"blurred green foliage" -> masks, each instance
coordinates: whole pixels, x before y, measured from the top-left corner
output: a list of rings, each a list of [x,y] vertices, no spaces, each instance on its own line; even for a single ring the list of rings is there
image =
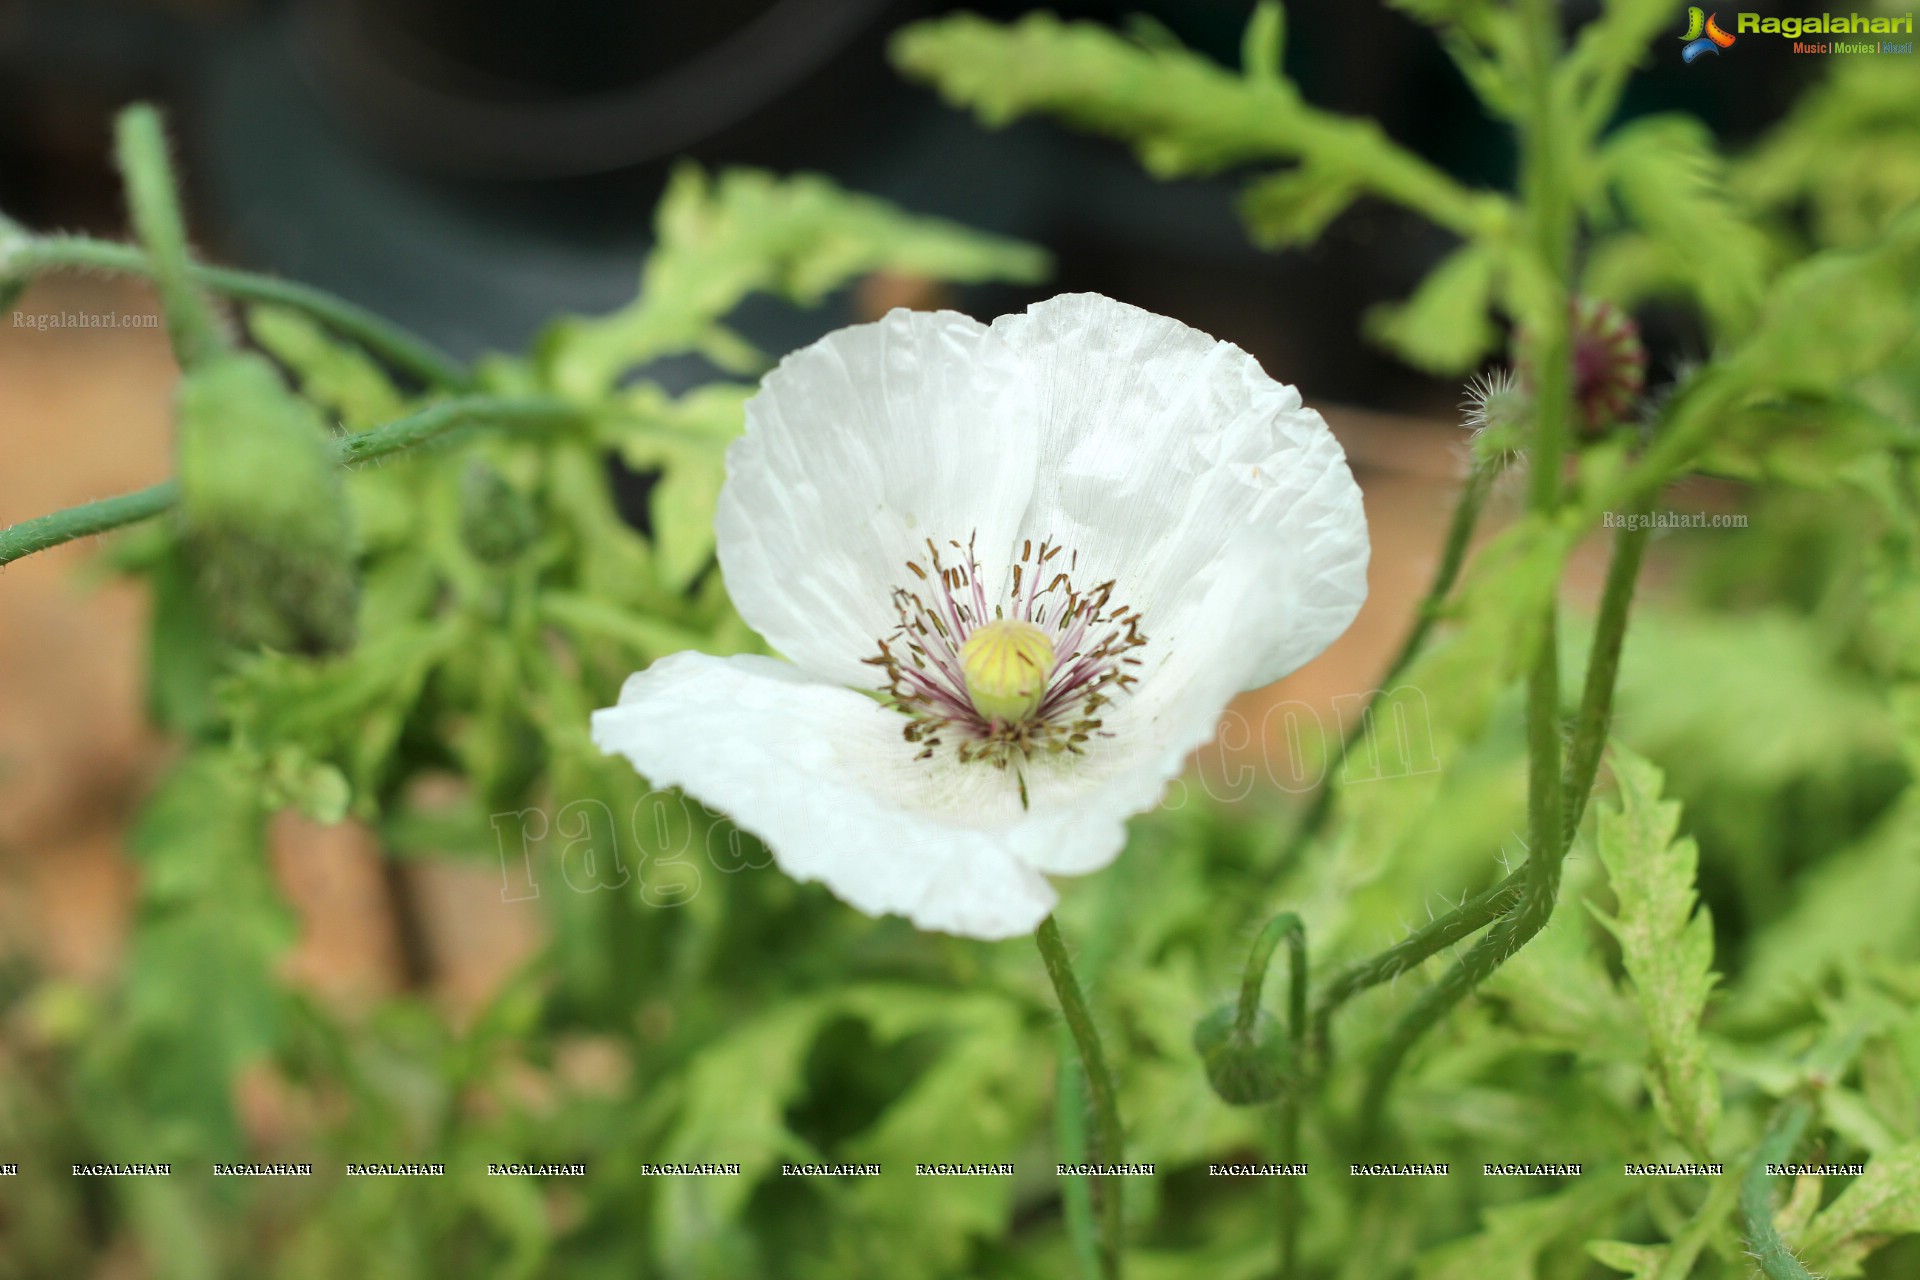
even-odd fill
[[[1037,251],[898,212],[815,179],[686,170],[668,188],[637,300],[610,316],[558,320],[527,356],[483,360],[474,391],[558,399],[569,412],[515,430],[455,432],[416,455],[346,475],[359,591],[352,648],[309,654],[218,617],[190,549],[196,513],[122,537],[112,554],[152,586],[152,713],[183,745],[135,829],[142,893],[125,976],[104,990],[0,974],[0,1149],[43,1161],[313,1159],[312,1180],[8,1181],[0,1277],[76,1276],[129,1253],[153,1276],[1061,1277],[1081,1264],[1066,1227],[1080,1188],[1050,1172],[1084,1140],[1045,982],[1026,945],[964,943],[863,917],[770,871],[757,842],[598,756],[586,725],[628,672],[670,651],[754,649],[713,565],[712,505],[760,356],[726,322],[752,292],[808,303],[876,269],[956,280],[1036,278]],[[1813,1154],[1868,1165],[1860,1178],[1782,1180],[1777,1231],[1821,1275],[1911,1276],[1919,1267],[1920,1097],[1920,367],[1913,147],[1920,81],[1892,60],[1848,59],[1749,155],[1729,159],[1686,117],[1613,121],[1624,79],[1679,22],[1673,4],[1613,0],[1575,36],[1554,80],[1582,242],[1580,289],[1631,306],[1664,297],[1697,313],[1712,355],[1665,393],[1658,434],[1593,443],[1573,466],[1574,515],[1590,524],[1651,467],[1658,482],[1695,470],[1741,480],[1748,529],[1675,533],[1660,552],[1669,578],[1633,618],[1618,698],[1612,790],[1577,836],[1554,921],[1451,1014],[1409,1062],[1386,1152],[1354,1146],[1364,1064],[1439,968],[1438,960],[1342,1010],[1330,1070],[1304,1113],[1304,1273],[1344,1280],[1748,1276],[1737,1178],[1782,1098],[1814,1099]],[[1317,973],[1376,950],[1520,858],[1525,768],[1515,676],[1547,639],[1536,623],[1587,525],[1531,516],[1486,546],[1366,740],[1385,770],[1331,771],[1338,817],[1297,863],[1276,863],[1277,801],[1218,802],[1190,782],[1136,826],[1128,855],[1072,892],[1061,912],[1118,1069],[1129,1154],[1160,1169],[1126,1185],[1132,1277],[1270,1276],[1274,1205],[1258,1182],[1208,1177],[1209,1162],[1271,1158],[1268,1117],[1217,1100],[1192,1046],[1194,1022],[1229,996],[1252,934],[1281,908],[1305,918]],[[1253,237],[1277,248],[1309,242],[1359,197],[1400,201],[1462,238],[1406,303],[1375,313],[1369,333],[1425,370],[1465,371],[1547,304],[1519,223],[1534,194],[1467,190],[1375,127],[1313,106],[1281,75],[1282,11],[1259,7],[1237,72],[1171,43],[1036,15],[1006,27],[962,15],[906,29],[898,62],[992,124],[1039,113],[1122,139],[1165,177],[1251,167],[1241,209]],[[280,978],[292,924],[266,863],[267,821],[280,808],[366,825],[393,859],[469,858],[513,876],[523,830],[534,844],[551,944],[459,1026],[413,995],[343,1017]],[[296,308],[257,305],[246,328],[292,381],[243,392],[253,410],[367,430],[445,397],[391,377],[379,358]],[[1529,108],[1515,10],[1483,0],[1411,0],[1493,114],[1519,123]],[[919,1159],[1019,1161],[1020,1177],[925,1183],[902,1172]],[[676,396],[645,377],[648,360],[701,354],[722,377]],[[781,1160],[884,1161],[889,1176],[846,1182],[773,1176]],[[607,459],[656,476],[641,531],[614,506]],[[1448,1179],[1350,1180],[1348,1160],[1450,1159]],[[446,1161],[446,1179],[342,1179],[345,1159]],[[586,1161],[584,1180],[485,1177],[488,1160]],[[1723,1179],[1626,1179],[1624,1161],[1724,1161]],[[1481,1161],[1577,1161],[1583,1177],[1480,1178]],[[236,1092],[266,1088],[295,1121],[275,1133],[248,1126]],[[739,1161],[738,1180],[647,1177],[649,1161]],[[1565,630],[1563,667],[1581,669],[1581,629]],[[1426,748],[1392,740],[1396,704]]]

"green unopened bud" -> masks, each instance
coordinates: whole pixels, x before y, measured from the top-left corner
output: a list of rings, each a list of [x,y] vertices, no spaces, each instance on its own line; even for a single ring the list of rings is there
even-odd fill
[[[255,355],[220,355],[185,373],[178,391],[180,511],[184,547],[194,567],[199,590],[220,632],[233,643],[315,655],[345,650],[353,641],[357,595],[351,528],[341,479],[319,412],[285,388],[270,363]]]
[[[1525,445],[1533,420],[1533,396],[1512,371],[1503,369],[1479,375],[1469,383],[1462,406],[1464,423],[1472,431],[1470,446],[1476,466],[1498,469],[1513,461]]]
[[[1044,697],[1057,655],[1045,632],[1031,623],[1003,618],[978,627],[961,646],[959,655],[969,696],[976,710],[985,718],[1016,725],[1035,711]]]
[[[1263,1010],[1257,1011],[1250,1027],[1243,1031],[1239,1026],[1237,1005],[1229,1003],[1216,1008],[1196,1025],[1193,1042],[1214,1092],[1226,1103],[1236,1106],[1252,1106],[1274,1101],[1292,1088],[1296,1080],[1292,1055],[1279,1022]]]
[[[476,459],[462,476],[460,495],[460,529],[463,542],[476,557],[487,564],[502,565],[514,561],[536,541],[539,533],[539,519],[530,501],[489,465]]]

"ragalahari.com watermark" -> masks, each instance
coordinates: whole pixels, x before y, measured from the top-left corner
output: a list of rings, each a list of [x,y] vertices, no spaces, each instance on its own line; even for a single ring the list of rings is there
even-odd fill
[[[158,312],[26,311],[16,309],[11,312],[12,328],[41,332],[77,330],[156,329],[162,324]]]
[[[1602,524],[1604,528],[1632,531],[1647,530],[1712,528],[1717,529],[1744,529],[1748,527],[1748,516],[1743,513],[1688,512],[1664,510],[1647,512],[1628,512],[1608,511],[1603,513]]]

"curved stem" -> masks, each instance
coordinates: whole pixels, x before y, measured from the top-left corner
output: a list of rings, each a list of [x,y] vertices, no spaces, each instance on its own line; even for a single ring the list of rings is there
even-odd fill
[[[1776,1112],[1742,1181],[1740,1204],[1750,1254],[1770,1280],[1817,1280],[1789,1251],[1774,1226],[1767,1165],[1782,1162],[1792,1153],[1811,1117],[1811,1104],[1803,1098],[1783,1104]]]
[[[480,396],[443,401],[410,416],[333,441],[335,458],[350,466],[448,438],[459,430],[487,427],[517,427],[568,421],[580,411],[561,400],[540,398],[510,399]],[[179,498],[178,483],[170,480],[142,490],[72,507],[0,529],[0,566],[63,543],[152,518],[171,508]]]
[[[1570,847],[1592,791],[1611,726],[1612,707],[1632,599],[1650,534],[1647,528],[1628,528],[1616,536],[1596,621],[1593,646],[1589,656],[1581,704],[1569,756],[1563,798],[1565,841]],[[1643,504],[1634,511],[1645,511]]]
[[[1432,956],[1502,917],[1518,903],[1525,883],[1525,869],[1515,871],[1455,909],[1435,919],[1400,942],[1339,972],[1322,992],[1313,1012],[1311,1044],[1322,1074],[1329,1054],[1331,1018],[1344,1003],[1366,990],[1385,983],[1414,968]]]
[[[1531,251],[1542,288],[1527,315],[1538,353],[1535,425],[1529,507],[1537,515],[1553,519],[1561,503],[1561,466],[1573,409],[1569,287],[1575,225],[1569,176],[1563,171],[1561,106],[1555,76],[1561,41],[1560,16],[1554,0],[1524,0],[1519,12],[1531,106],[1522,128],[1522,184]],[[1528,752],[1528,857],[1520,902],[1400,1019],[1370,1069],[1361,1111],[1362,1131],[1377,1135],[1391,1085],[1411,1048],[1444,1014],[1543,928],[1554,911],[1567,844],[1562,804],[1566,783],[1562,775],[1556,599],[1550,595],[1542,610],[1527,679],[1526,717]]]
[[[1236,1016],[1237,1029],[1244,1037],[1253,1029],[1272,956],[1284,939],[1289,949],[1289,1012],[1287,1031],[1292,1060],[1296,1070],[1303,1066],[1305,1038],[1308,1024],[1308,961],[1304,923],[1298,915],[1289,911],[1273,918],[1257,937],[1245,969]],[[1296,1267],[1299,1212],[1298,1181],[1285,1175],[1277,1180],[1279,1274],[1283,1280],[1291,1280]],[[1299,1150],[1300,1098],[1298,1090],[1289,1090],[1275,1107],[1279,1163],[1291,1163]]]
[[[1403,948],[1425,935],[1462,937],[1474,930],[1473,919],[1505,909],[1512,911],[1404,1015],[1374,1063],[1362,1109],[1363,1129],[1375,1133],[1391,1082],[1408,1051],[1441,1016],[1543,928],[1553,911],[1561,867],[1591,790],[1610,727],[1612,704],[1634,588],[1644,559],[1648,531],[1628,529],[1616,536],[1600,607],[1566,778],[1553,787],[1565,807],[1565,816],[1546,829],[1555,833],[1544,845],[1536,844],[1527,865],[1459,910],[1406,941]],[[1324,1061],[1327,1020],[1337,1005],[1338,984],[1354,975],[1373,977],[1374,968],[1348,970],[1323,997],[1314,1032]],[[1447,943],[1440,940],[1392,971],[1398,973]],[[1558,752],[1557,705],[1551,720]],[[1394,953],[1390,951],[1365,964],[1373,967]]]
[[[1414,622],[1380,680],[1374,698],[1389,692],[1423,649],[1439,617],[1442,606],[1456,584],[1495,473],[1486,467],[1474,466],[1456,500],[1433,579],[1417,607]],[[1331,765],[1300,819],[1292,829],[1276,861],[1275,877],[1285,876],[1300,859],[1332,815],[1336,790]],[[1371,698],[1368,706],[1344,731],[1336,763],[1343,762],[1370,722]]]
[[[150,105],[139,104],[122,111],[115,124],[116,151],[134,228],[146,246],[175,356],[182,368],[191,368],[224,346],[212,308],[190,280],[184,228],[159,113]]]
[[[392,366],[431,387],[451,391],[470,389],[473,380],[461,364],[423,339],[364,308],[313,286],[233,269],[190,263],[187,276],[199,285],[240,301],[278,305],[302,311],[342,336],[351,339]],[[137,247],[73,236],[41,236],[17,247],[7,258],[8,273],[22,276],[58,269],[96,270],[154,278],[155,263]]]
[[[1038,928],[1034,937],[1080,1059],[1094,1118],[1094,1130],[1090,1153],[1092,1164],[1117,1165],[1122,1159],[1123,1141],[1113,1081],[1104,1058],[1101,1042],[1055,920],[1050,915]],[[1118,1280],[1121,1270],[1122,1206],[1119,1180],[1104,1175],[1095,1181],[1101,1238],[1100,1247],[1102,1274],[1109,1280]]]

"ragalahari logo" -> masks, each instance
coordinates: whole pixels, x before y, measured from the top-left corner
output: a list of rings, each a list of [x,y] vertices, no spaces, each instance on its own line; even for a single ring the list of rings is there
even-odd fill
[[[1717,15],[1706,15],[1700,7],[1693,6],[1688,8],[1688,26],[1681,38],[1685,43],[1681,52],[1685,63],[1690,64],[1703,54],[1714,53],[1733,44],[1736,38],[1717,25]]]

